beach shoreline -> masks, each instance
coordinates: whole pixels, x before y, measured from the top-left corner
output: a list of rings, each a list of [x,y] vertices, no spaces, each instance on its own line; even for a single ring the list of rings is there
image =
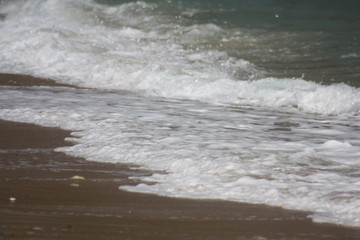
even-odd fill
[[[139,170],[124,164],[101,163],[73,157],[54,150],[55,148],[72,144],[64,140],[71,132],[56,128],[43,127],[31,124],[0,120],[0,239],[243,239],[277,239],[281,240],[330,239],[360,239],[360,229],[326,224],[313,223],[306,212],[293,211],[261,205],[247,204],[218,200],[196,200],[162,197],[154,195],[129,192],[117,189],[122,185],[132,185],[140,183],[130,177],[149,175],[151,171]],[[52,81],[26,76],[10,74],[0,74],[0,85],[21,87],[38,86],[65,86]]]

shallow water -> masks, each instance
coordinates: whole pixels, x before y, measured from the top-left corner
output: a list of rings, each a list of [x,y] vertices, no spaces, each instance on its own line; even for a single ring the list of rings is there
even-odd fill
[[[358,16],[352,9],[358,3],[350,1],[329,6],[328,1],[301,1],[230,1],[220,2],[154,1],[136,2],[114,1],[22,1],[1,1],[0,12],[3,18],[0,22],[0,71],[38,76],[92,89],[75,89],[64,87],[1,87],[0,118],[9,120],[29,122],[72,130],[76,145],[57,149],[69,154],[97,161],[133,163],[147,169],[164,171],[142,179],[159,184],[122,187],[130,191],[148,192],[168,196],[198,198],[216,198],[253,203],[261,203],[293,209],[314,211],[312,218],[317,221],[360,227],[360,168],[359,109],[360,111]]]

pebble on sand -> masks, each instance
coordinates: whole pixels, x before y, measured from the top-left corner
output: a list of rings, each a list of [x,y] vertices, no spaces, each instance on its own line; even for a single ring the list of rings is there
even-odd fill
[[[85,178],[81,176],[76,175],[70,178],[73,180],[85,180]]]

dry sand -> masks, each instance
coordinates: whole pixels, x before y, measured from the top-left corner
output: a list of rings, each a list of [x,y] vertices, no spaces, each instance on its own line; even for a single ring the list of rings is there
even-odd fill
[[[139,184],[135,181],[128,178],[132,176],[147,175],[152,172],[133,170],[128,165],[92,162],[55,152],[54,148],[70,144],[63,139],[71,133],[55,128],[47,128],[29,124],[10,122],[0,120],[0,240],[7,239],[172,239],[226,239],[249,240],[280,239],[284,240],[331,239],[345,240],[350,239],[360,239],[360,229],[349,228],[328,224],[315,224],[307,217],[309,213],[284,210],[280,208],[213,200],[191,200],[161,197],[153,195],[126,192],[118,189],[120,185]],[[39,85],[58,86],[51,81],[25,76],[0,74],[0,85],[10,85],[20,87]]]

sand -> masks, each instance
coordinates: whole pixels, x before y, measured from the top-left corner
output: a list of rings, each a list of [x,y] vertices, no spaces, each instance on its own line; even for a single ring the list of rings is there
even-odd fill
[[[262,205],[247,204],[215,200],[194,200],[160,197],[155,195],[126,192],[118,189],[119,185],[131,185],[140,183],[128,177],[152,174],[150,171],[136,170],[130,166],[122,164],[100,163],[73,157],[54,151],[54,148],[71,144],[63,139],[70,135],[70,132],[55,128],[47,128],[34,125],[0,120],[0,240],[7,239],[173,239],[223,239],[254,240],[277,239],[281,240],[334,239],[344,240],[351,239],[360,239],[360,229],[326,224],[313,223],[306,212],[291,211]],[[52,81],[25,76],[0,74],[0,85],[24,87],[36,85],[59,86]]]

